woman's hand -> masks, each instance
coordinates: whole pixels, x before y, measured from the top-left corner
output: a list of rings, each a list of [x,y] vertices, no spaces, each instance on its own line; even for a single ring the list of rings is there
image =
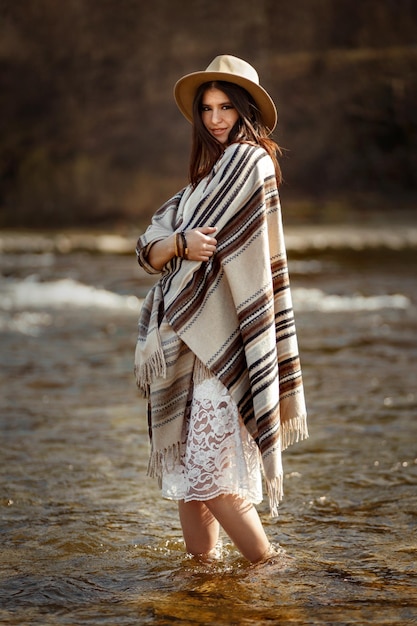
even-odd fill
[[[217,243],[216,239],[212,235],[218,230],[214,227],[202,227],[191,230],[185,232],[187,242],[188,254],[188,259],[195,261],[208,261],[215,252]],[[148,263],[157,270],[161,270],[175,255],[175,233],[165,239],[155,242],[151,247],[148,256]]]
[[[215,254],[217,242],[213,236],[217,229],[214,227],[202,227],[186,231],[185,230],[188,252],[188,260],[199,261],[207,261]]]

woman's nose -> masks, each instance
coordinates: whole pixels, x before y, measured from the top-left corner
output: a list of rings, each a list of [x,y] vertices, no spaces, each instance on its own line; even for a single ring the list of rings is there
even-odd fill
[[[221,110],[215,109],[213,109],[212,114],[212,121],[214,124],[218,123],[221,119]]]

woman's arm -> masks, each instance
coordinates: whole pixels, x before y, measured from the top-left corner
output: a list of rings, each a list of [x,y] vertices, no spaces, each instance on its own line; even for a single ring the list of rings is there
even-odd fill
[[[217,242],[213,235],[217,229],[214,227],[203,227],[185,231],[188,251],[188,260],[197,261],[208,261],[215,252]],[[175,255],[175,232],[174,234],[156,242],[152,245],[148,253],[148,262],[156,270],[161,270]]]
[[[161,270],[175,255],[175,233],[166,238],[158,241],[153,244],[149,250],[147,259],[150,265],[157,270]]]

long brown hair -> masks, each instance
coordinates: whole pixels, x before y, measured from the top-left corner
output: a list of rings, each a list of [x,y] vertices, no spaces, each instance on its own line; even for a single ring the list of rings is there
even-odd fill
[[[233,83],[222,81],[203,83],[197,90],[193,105],[193,125],[192,144],[189,171],[189,178],[192,185],[196,186],[203,178],[209,174],[213,167],[224,151],[224,146],[214,138],[204,126],[201,115],[203,97],[206,90],[212,88],[219,89],[226,94],[239,115],[239,119],[229,133],[229,143],[247,143],[260,146],[265,149],[272,159],[274,164],[278,187],[282,181],[281,169],[277,157],[282,155],[281,149],[276,142],[268,137],[269,132],[262,120],[261,114],[252,96],[243,88]]]

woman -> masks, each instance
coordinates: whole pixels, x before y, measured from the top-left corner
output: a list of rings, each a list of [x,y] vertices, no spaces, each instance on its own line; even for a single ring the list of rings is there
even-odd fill
[[[180,518],[187,552],[202,557],[214,555],[221,526],[244,556],[252,563],[263,561],[273,552],[254,505],[262,500],[261,471],[264,475],[272,516],[277,516],[278,504],[283,495],[281,453],[290,443],[308,437],[304,398],[282,230],[278,192],[281,175],[277,159],[278,147],[269,137],[277,122],[276,106],[260,84],[257,73],[247,62],[227,54],[215,58],[206,70],[184,76],[175,86],[174,94],[179,109],[193,125],[193,140],[190,163],[190,184],[157,211],[147,231],[138,239],[137,252],[139,264],[150,273],[160,273],[160,278],[146,298],[141,312],[135,362],[137,384],[148,399],[151,452],[148,475],[157,477],[164,497],[178,500]]]

